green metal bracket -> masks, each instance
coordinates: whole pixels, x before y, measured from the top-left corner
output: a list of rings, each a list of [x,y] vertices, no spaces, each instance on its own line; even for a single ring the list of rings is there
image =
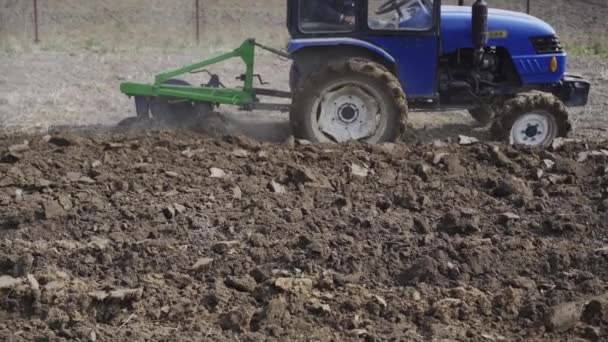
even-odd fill
[[[120,88],[123,93],[129,96],[143,96],[147,97],[162,96],[199,101],[244,106],[252,105],[255,101],[255,96],[253,84],[255,49],[256,43],[254,39],[248,39],[241,44],[237,49],[214,58],[171,71],[157,75],[154,84],[122,83]],[[177,76],[192,72],[196,72],[205,67],[214,64],[236,57],[240,57],[246,66],[244,84],[243,88],[225,88],[203,87],[196,87],[172,85],[164,85],[165,82]]]

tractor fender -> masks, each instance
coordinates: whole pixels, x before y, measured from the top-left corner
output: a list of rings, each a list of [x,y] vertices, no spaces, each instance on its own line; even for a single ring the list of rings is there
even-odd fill
[[[288,51],[292,55],[305,48],[312,47],[344,46],[358,47],[372,51],[386,59],[389,64],[394,64],[396,59],[383,49],[369,42],[353,38],[302,38],[300,39],[293,39],[289,42]]]
[[[391,55],[381,48],[371,43],[362,40],[351,38],[307,38],[305,39],[295,39],[291,40],[288,46],[288,51],[293,60],[293,63],[290,71],[289,82],[292,91],[297,88],[301,81],[305,79],[307,75],[321,67],[330,60],[341,60],[345,58],[359,57],[368,58],[377,62],[383,65],[389,70],[394,73],[396,64],[394,59]]]

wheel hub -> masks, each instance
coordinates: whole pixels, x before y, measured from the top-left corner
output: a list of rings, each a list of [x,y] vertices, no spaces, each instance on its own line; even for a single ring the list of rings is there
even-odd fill
[[[319,130],[333,140],[339,142],[345,142],[351,140],[359,140],[367,138],[371,136],[376,132],[379,121],[377,117],[379,115],[380,107],[373,95],[367,92],[358,85],[351,84],[347,84],[325,92],[321,97],[317,106],[317,122]]]
[[[355,104],[349,103],[344,103],[338,110],[338,116],[339,118],[342,122],[347,124],[352,123],[356,121],[359,115],[359,111]]]
[[[539,124],[528,124],[527,128],[521,132],[524,136],[524,139],[534,139],[535,137],[543,134],[542,130],[539,128]]]
[[[549,113],[526,113],[518,118],[513,125],[511,132],[511,144],[518,144],[536,146],[545,145],[551,142],[554,138],[556,134],[556,124],[554,119]]]

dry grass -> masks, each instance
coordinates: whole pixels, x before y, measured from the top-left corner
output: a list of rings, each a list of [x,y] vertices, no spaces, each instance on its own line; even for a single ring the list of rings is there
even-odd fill
[[[40,27],[41,47],[48,50],[59,51],[71,51],[75,49],[83,49],[102,51],[131,50],[136,51],[152,47],[172,51],[187,49],[195,44],[195,9],[193,0],[130,0],[126,1],[110,0],[91,1],[84,4],[79,0],[56,0],[52,2],[40,2]],[[213,49],[224,46],[230,46],[247,38],[255,37],[270,44],[282,43],[287,35],[284,23],[285,1],[275,0],[267,0],[263,2],[227,0],[201,0],[200,22],[201,46]],[[0,49],[12,51],[26,51],[32,47],[28,45],[33,41],[33,30],[31,1],[9,1],[0,12]]]
[[[56,0],[51,2],[40,2],[40,24],[41,40],[40,49],[50,51],[63,51],[86,50],[96,52],[141,51],[152,47],[171,53],[198,47],[208,51],[215,51],[237,44],[246,38],[254,37],[270,45],[281,47],[285,45],[288,36],[285,26],[285,0],[201,0],[200,20],[201,28],[201,43],[197,46],[195,40],[195,9],[193,0],[126,0],[103,0],[87,2],[84,6],[81,0]],[[591,3],[566,0],[532,0],[532,13],[554,26],[568,48],[576,55],[589,54],[608,56],[608,29],[605,19],[608,15],[608,5],[601,6],[601,1]],[[32,44],[33,39],[32,8],[30,1],[4,0],[5,4],[0,12],[0,50],[14,53],[29,52],[36,48]],[[502,0],[490,2],[490,6],[524,12],[526,0]],[[459,0],[443,0],[443,4],[456,4]]]

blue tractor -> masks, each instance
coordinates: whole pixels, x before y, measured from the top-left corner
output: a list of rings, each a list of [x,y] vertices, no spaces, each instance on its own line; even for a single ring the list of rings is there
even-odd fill
[[[465,109],[481,123],[490,125],[497,139],[513,144],[547,146],[556,138],[566,136],[571,129],[567,107],[586,105],[590,86],[586,80],[566,72],[567,56],[554,29],[542,20],[523,13],[488,8],[484,0],[478,0],[471,6],[441,6],[441,0],[365,0],[353,1],[311,0],[288,0],[287,23],[291,38],[287,49],[293,61],[290,73],[290,83],[293,100],[290,111],[291,128],[295,137],[317,142],[341,142],[357,140],[373,143],[393,141],[405,132],[408,110],[430,111],[452,109]]]
[[[514,144],[547,146],[556,138],[565,136],[571,131],[566,106],[585,106],[591,84],[580,77],[566,73],[566,54],[554,29],[546,23],[529,15],[509,11],[488,9],[484,0],[478,0],[470,7],[441,5],[441,0],[287,0],[287,24],[291,37],[287,53],[263,46],[250,38],[235,50],[208,60],[157,75],[153,84],[123,83],[120,88],[124,94],[135,97],[137,119],[187,123],[192,118],[207,114],[220,104],[236,105],[245,110],[274,110],[289,111],[291,129],[293,136],[315,142],[344,142],[354,140],[376,143],[393,141],[406,133],[408,110],[427,110],[466,109],[478,121],[491,126],[491,130],[499,140]],[[291,92],[254,87],[256,76],[263,85],[262,78],[254,73],[255,46],[293,60],[290,75]],[[205,68],[228,59],[239,57],[247,69],[238,79],[244,83],[242,87],[226,88],[217,75],[209,73]],[[199,86],[193,86],[175,77],[188,73],[205,72],[211,76],[208,82]],[[290,98],[292,104],[262,103],[258,96]]]

